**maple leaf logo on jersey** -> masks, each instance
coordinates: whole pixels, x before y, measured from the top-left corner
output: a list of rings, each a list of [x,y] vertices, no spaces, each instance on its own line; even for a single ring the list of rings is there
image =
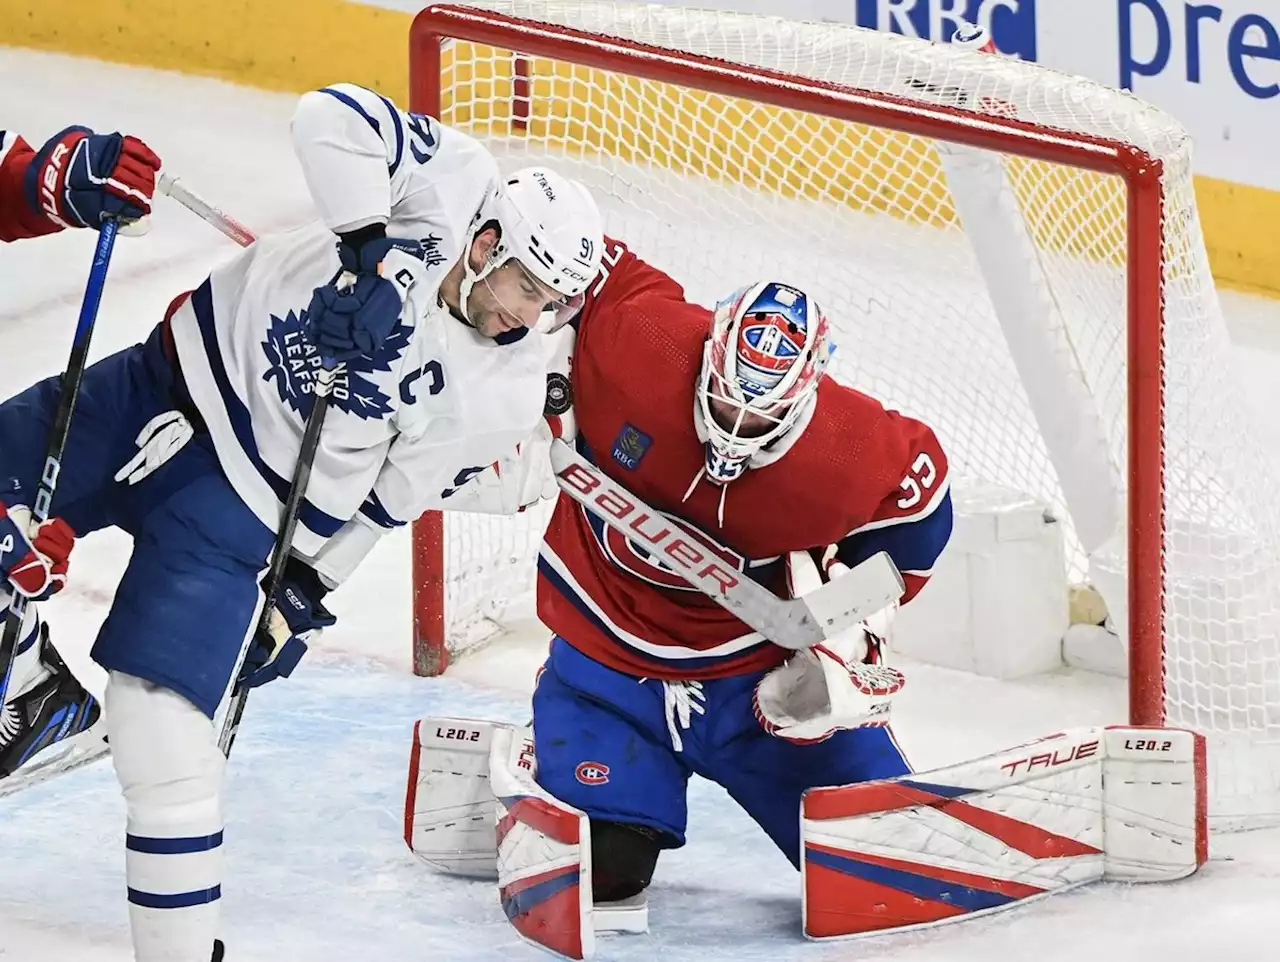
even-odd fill
[[[272,315],[266,338],[261,344],[269,364],[262,380],[274,382],[281,401],[287,404],[304,419],[308,417],[314,402],[314,385],[322,364],[318,350],[306,338],[303,332],[307,314],[305,310],[299,312],[290,311],[282,317]],[[391,413],[391,399],[372,379],[363,375],[389,371],[407,346],[413,328],[398,323],[391,335],[370,355],[363,355],[346,361],[344,372],[337,377],[330,399],[331,406],[365,420],[381,420]]]

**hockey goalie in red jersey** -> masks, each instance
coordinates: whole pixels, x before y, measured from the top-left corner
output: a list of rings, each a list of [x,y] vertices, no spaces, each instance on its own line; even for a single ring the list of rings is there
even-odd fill
[[[533,695],[532,730],[476,719],[426,717],[416,724],[406,799],[405,839],[418,856],[445,873],[495,877],[505,915],[522,937],[569,959],[590,959],[598,932],[648,930],[647,889],[663,850],[685,844],[687,780],[695,773],[722,785],[802,873],[802,915],[806,936],[834,938],[950,921],[1103,878],[1144,881],[1186,877],[1205,859],[1203,744],[1194,733],[1168,731],[1168,757],[1132,749],[1127,729],[1074,729],[1023,747],[913,775],[889,728],[888,708],[906,680],[883,657],[882,624],[923,588],[952,532],[948,463],[931,429],[825,374],[833,350],[828,321],[808,290],[777,281],[760,281],[732,293],[711,311],[688,302],[679,284],[606,237],[602,272],[565,337],[548,389],[547,424],[577,451],[552,449],[561,487],[539,556],[538,609],[554,636]],[[832,591],[845,592],[858,611],[889,605],[863,623],[799,651],[777,645],[645,552],[642,540],[691,574],[705,561],[720,588],[743,595],[728,566],[783,598],[822,593],[813,610],[828,612]],[[530,503],[537,458],[529,445],[486,477],[507,505]],[[887,553],[903,576],[882,592],[862,592]],[[1108,832],[1110,803],[1136,816],[1140,832]],[[1070,802],[1082,777],[1112,796],[1100,806],[1093,792]],[[627,535],[603,525],[584,505],[607,514]],[[751,607],[753,622],[786,625]],[[1029,884],[1009,884],[1010,864]]]
[[[579,452],[701,546],[784,597],[808,575],[811,583],[886,551],[904,576],[903,604],[919,591],[951,534],[952,514],[946,458],[930,428],[823,374],[834,348],[827,319],[808,292],[782,283],[759,282],[732,293],[713,312],[687,301],[679,284],[608,238],[603,271],[578,318],[572,361],[570,429]],[[539,560],[538,612],[555,635],[533,699],[538,784],[590,817],[596,902],[636,898],[649,883],[660,849],[684,844],[686,780],[694,772],[720,783],[798,865],[800,799],[805,789],[900,775],[909,770],[886,724],[887,699],[902,685],[901,674],[879,665],[881,641],[861,628],[813,650],[795,653],[776,646],[562,493],[546,532]]]

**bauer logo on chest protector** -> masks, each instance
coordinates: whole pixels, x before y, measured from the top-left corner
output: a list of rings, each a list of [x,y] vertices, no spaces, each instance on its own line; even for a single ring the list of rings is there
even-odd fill
[[[629,423],[625,423],[614,442],[612,450],[612,458],[628,470],[636,470],[652,443],[652,438]]]
[[[687,579],[646,549],[597,517],[584,507],[584,516],[606,557],[620,568],[635,577],[659,587],[675,591],[700,592]],[[692,524],[667,512],[655,517],[642,513],[629,521],[637,533],[655,540],[684,545],[681,550],[687,558],[691,551],[700,557],[715,558],[727,571],[742,572],[748,568],[747,559],[740,553],[722,544]]]
[[[314,385],[323,364],[319,352],[307,339],[304,330],[307,314],[304,310],[296,313],[290,310],[284,317],[273,315],[262,347],[269,365],[262,380],[274,382],[280,398],[305,420],[314,404]],[[347,361],[344,370],[336,379],[330,402],[332,407],[366,420],[381,420],[391,413],[391,397],[376,384],[374,377],[381,372],[389,372],[408,344],[412,329],[399,322],[394,331],[372,355],[363,355]]]

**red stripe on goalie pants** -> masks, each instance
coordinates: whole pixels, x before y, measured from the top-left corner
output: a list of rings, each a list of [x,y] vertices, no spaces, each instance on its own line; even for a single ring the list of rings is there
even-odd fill
[[[819,821],[898,811],[911,808],[929,807],[956,819],[1034,858],[1053,858],[1103,854],[1098,848],[1020,820],[981,808],[966,802],[919,789],[903,782],[880,781],[830,788],[808,790],[803,799],[804,818]]]
[[[507,811],[499,820],[497,828],[497,839],[499,846],[517,823],[527,825],[550,839],[565,844],[579,844],[579,818],[578,813],[567,811],[544,799],[532,796],[509,796],[500,800]]]

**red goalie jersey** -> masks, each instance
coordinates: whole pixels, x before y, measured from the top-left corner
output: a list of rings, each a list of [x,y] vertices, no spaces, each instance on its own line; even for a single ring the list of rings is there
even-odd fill
[[[694,425],[695,390],[712,319],[711,311],[686,301],[681,285],[629,252],[622,243],[606,238],[603,272],[580,314],[571,375],[579,452],[706,547],[783,596],[788,552],[837,546],[838,559],[851,566],[884,549],[904,574],[907,601],[920,589],[951,533],[952,513],[946,459],[931,429],[826,376],[819,384],[814,417],[784,456],[721,487],[699,476],[706,458]],[[539,558],[538,612],[542,621],[572,645],[605,665],[637,676],[688,680],[768,670],[788,655],[563,494],[558,498]]]

